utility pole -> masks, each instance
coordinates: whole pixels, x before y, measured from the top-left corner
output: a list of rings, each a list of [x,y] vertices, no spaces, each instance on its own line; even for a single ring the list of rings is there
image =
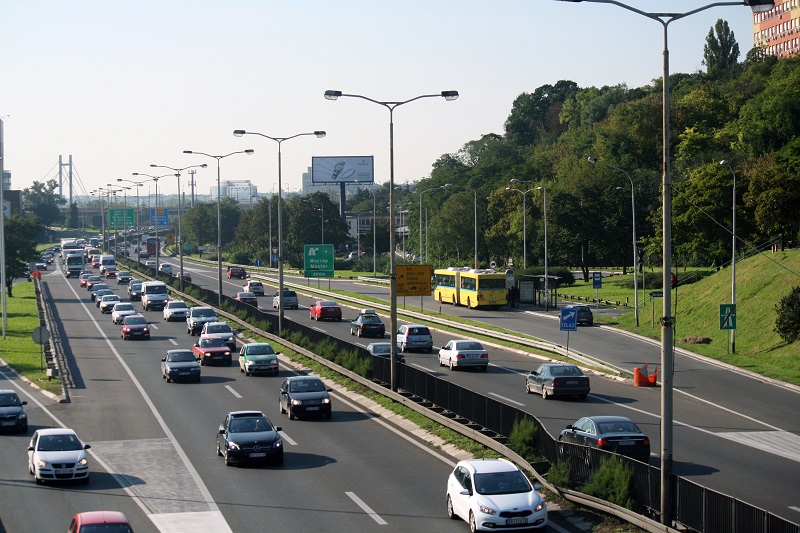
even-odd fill
[[[187,172],[190,174],[190,187],[191,203],[191,207],[194,207],[195,201],[195,177],[196,171],[195,169],[191,169]]]

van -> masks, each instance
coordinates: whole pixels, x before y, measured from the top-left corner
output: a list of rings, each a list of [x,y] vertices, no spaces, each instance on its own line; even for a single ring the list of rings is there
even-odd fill
[[[107,268],[116,269],[115,257],[112,255],[100,255],[100,274],[104,273]]]
[[[163,310],[169,298],[168,290],[166,285],[164,282],[156,281],[150,281],[142,283],[141,296],[142,305],[144,311],[153,310]]]

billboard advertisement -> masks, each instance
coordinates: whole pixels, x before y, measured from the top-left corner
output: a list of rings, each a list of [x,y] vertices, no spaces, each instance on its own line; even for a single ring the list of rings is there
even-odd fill
[[[362,183],[369,184],[374,183],[374,163],[373,156],[314,156],[312,160],[312,184],[348,183]]]

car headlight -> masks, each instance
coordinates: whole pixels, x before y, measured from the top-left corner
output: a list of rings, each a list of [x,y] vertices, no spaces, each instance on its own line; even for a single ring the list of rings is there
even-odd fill
[[[26,413],[22,413],[17,417],[21,420],[27,419],[27,417]]]
[[[240,446],[237,443],[228,441],[228,448],[231,450],[240,450]]]
[[[232,336],[228,338],[227,341],[228,342],[233,342],[234,340],[234,339]]]
[[[86,458],[82,458],[81,460],[77,462],[77,465],[81,466],[85,466],[88,465],[88,459]]]
[[[145,327],[144,329],[143,327],[143,332],[149,332],[149,328]]]
[[[47,466],[47,462],[43,460],[39,459],[36,464],[39,468],[44,468]]]
[[[297,406],[302,405],[302,401],[301,400],[293,399],[292,401],[291,399],[291,404]]]
[[[542,500],[534,509],[534,511],[537,512],[541,511],[545,508],[545,504]]]
[[[322,404],[330,404],[331,401],[330,398],[323,398],[322,400]]]
[[[227,351],[225,352],[224,353],[225,356],[230,356],[231,354],[231,352],[229,351]]]
[[[483,505],[479,505],[478,508],[480,512],[489,515],[495,515],[496,511],[493,509]]]

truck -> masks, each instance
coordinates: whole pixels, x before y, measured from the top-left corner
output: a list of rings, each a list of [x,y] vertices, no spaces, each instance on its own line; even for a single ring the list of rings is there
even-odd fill
[[[67,254],[63,263],[63,270],[66,277],[78,277],[84,268],[85,262],[84,264],[85,258],[83,254],[79,252],[72,252]]]
[[[160,246],[160,240],[155,237],[148,237],[146,243],[146,248],[147,252],[150,257],[156,257],[157,253]]]

